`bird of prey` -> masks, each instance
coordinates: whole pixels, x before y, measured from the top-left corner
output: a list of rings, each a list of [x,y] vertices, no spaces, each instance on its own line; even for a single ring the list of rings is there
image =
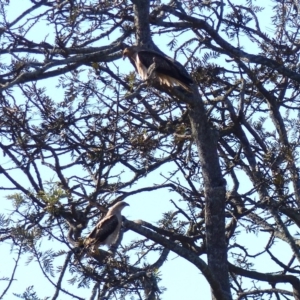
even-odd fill
[[[191,91],[190,87],[193,83],[193,81],[182,65],[176,61],[169,57],[159,52],[147,49],[137,46],[133,46],[123,49],[123,59],[128,58],[135,68],[136,71],[144,81],[149,77],[149,69],[152,69],[150,73],[154,72],[160,84],[170,86],[168,87],[177,86],[181,86],[186,90],[190,92]],[[154,69],[152,68],[154,65]]]
[[[122,222],[122,217],[121,212],[125,206],[129,206],[129,204],[125,202],[120,201],[113,205],[108,211],[104,218],[100,220],[91,232],[86,238],[83,243],[85,249],[90,249],[94,251],[98,249],[100,245],[105,245],[110,246],[116,242],[118,238]]]

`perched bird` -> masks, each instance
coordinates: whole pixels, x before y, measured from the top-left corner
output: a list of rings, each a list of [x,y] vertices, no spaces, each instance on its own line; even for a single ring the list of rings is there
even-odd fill
[[[104,218],[100,220],[91,232],[86,238],[83,243],[85,249],[90,249],[93,251],[97,250],[100,245],[105,245],[110,246],[116,242],[118,238],[122,222],[122,217],[121,212],[125,206],[129,206],[129,204],[125,202],[120,201],[113,205],[108,211]]]
[[[169,57],[159,52],[147,49],[137,46],[132,46],[124,49],[123,52],[123,59],[128,58],[135,68],[137,72],[143,80],[147,79],[150,73],[155,73],[155,77],[156,76],[160,84],[166,85],[170,87],[175,86],[181,86],[186,90],[190,92],[191,91],[190,87],[193,83],[193,81],[185,69],[181,64]],[[149,69],[152,69],[151,72],[149,72]],[[152,67],[154,66],[154,70]]]

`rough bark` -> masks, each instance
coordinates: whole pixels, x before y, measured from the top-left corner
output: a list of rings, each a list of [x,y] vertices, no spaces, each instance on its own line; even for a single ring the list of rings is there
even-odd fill
[[[227,247],[225,239],[225,183],[222,177],[217,150],[217,136],[208,120],[203,103],[197,89],[194,89],[193,96],[191,95],[189,101],[188,111],[194,139],[196,143],[202,167],[202,175],[204,180],[205,198],[206,202],[205,211],[206,239],[206,245],[208,261],[208,266],[214,276],[221,285],[225,299],[231,299],[228,270],[227,265]],[[149,11],[148,0],[142,1],[133,1],[134,5],[135,20],[137,44],[142,45],[153,45],[151,38],[150,29],[148,19]],[[187,96],[177,93],[178,100],[185,102]],[[212,286],[212,299],[220,299],[217,293]],[[170,96],[174,95],[172,90],[168,90]]]
[[[194,99],[196,103],[189,107],[189,116],[194,137],[197,147],[202,167],[202,172],[204,181],[205,199],[205,215],[206,237],[206,245],[208,262],[208,266],[221,285],[226,299],[231,299],[227,262],[227,246],[225,236],[225,189],[226,183],[222,176],[219,163],[219,159],[217,151],[217,134],[212,127],[207,118],[204,106],[198,94]],[[212,299],[218,299],[214,294]]]

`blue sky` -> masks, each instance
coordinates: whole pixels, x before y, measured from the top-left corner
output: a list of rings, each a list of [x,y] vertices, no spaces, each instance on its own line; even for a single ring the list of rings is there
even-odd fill
[[[210,289],[205,279],[198,269],[178,256],[172,254],[161,269],[162,279],[161,286],[165,286],[167,289],[163,296],[164,300],[183,299],[195,300],[204,299],[210,299]],[[159,190],[159,191],[130,197],[127,201],[131,205],[124,210],[124,214],[128,219],[133,220],[142,219],[150,223],[154,223],[161,218],[163,212],[174,209],[169,200],[171,199],[175,200],[179,197],[174,193],[170,193],[167,191]],[[28,286],[33,285],[39,297],[52,297],[54,290],[52,286],[45,280],[43,275],[34,262],[26,266],[26,258],[22,258],[19,264],[16,276],[17,280],[13,284],[11,289],[5,299],[15,299],[11,292],[22,293]],[[11,251],[9,243],[2,243],[0,250],[0,278],[9,276],[7,270],[11,271],[16,256],[15,250]],[[11,20],[26,8],[29,1],[23,0],[11,0],[8,12]],[[248,233],[247,238],[241,237],[246,245],[255,252],[255,248],[265,241],[263,234],[254,234]],[[159,172],[149,175],[134,186],[134,189],[147,185],[151,182],[157,182],[158,178],[161,178]],[[48,27],[41,25],[33,35],[39,41],[43,40]],[[271,271],[276,269],[272,263],[266,265],[263,256],[258,264],[258,270],[264,271],[266,267]],[[0,211],[6,214],[11,208],[8,201],[4,199],[4,193],[2,193],[2,203]],[[162,50],[167,51],[166,42],[163,38],[156,38],[155,42]],[[57,80],[47,80],[47,90],[50,94],[57,84]],[[264,14],[266,23],[262,27],[264,26],[266,32],[271,31],[268,18],[269,12],[265,10]],[[128,231],[125,235],[123,243],[129,240],[138,238],[136,234]],[[126,61],[120,61],[114,62],[131,71],[133,70],[131,65]],[[278,253],[288,253],[289,249],[280,242],[278,248]],[[42,246],[45,249],[57,246],[54,244],[50,244],[45,241]],[[83,290],[77,293],[86,298],[89,293]],[[7,282],[0,282],[0,294],[5,287]],[[0,156],[0,163],[9,163],[7,158]],[[250,44],[244,45],[246,51],[253,50]],[[68,299],[70,298],[61,293],[58,299]],[[64,288],[71,290],[75,288],[65,284]],[[23,180],[22,175],[16,175],[19,181]],[[57,97],[64,95],[57,90]],[[43,86],[46,81],[41,81],[38,85]],[[246,190],[248,183],[245,178]],[[49,39],[51,39],[51,33],[49,33]],[[54,278],[54,283],[58,278]]]
[[[163,299],[183,299],[187,296],[191,300],[198,299],[200,295],[205,298],[210,296],[210,290],[206,281],[197,268],[176,255],[171,254],[168,260],[163,266],[160,271],[163,275],[160,285],[167,288],[163,295]],[[179,198],[176,194],[161,190],[150,194],[146,193],[130,197],[127,201],[131,206],[126,208],[123,213],[130,220],[142,219],[151,223],[161,218],[163,212],[175,209],[168,200]],[[15,278],[17,278],[5,299],[14,299],[17,297],[12,296],[12,292],[21,293],[29,286],[34,285],[34,289],[39,297],[53,297],[54,289],[51,285],[45,278],[37,264],[33,262],[27,265],[27,258],[25,257],[18,262],[19,267],[16,274]],[[5,242],[0,246],[0,278],[10,276],[7,272],[12,270],[16,256],[15,250],[11,251],[10,244]],[[8,11],[9,21],[11,21],[28,7],[29,1],[21,1],[12,0]],[[31,33],[32,39],[39,41],[43,40],[48,27],[40,25],[37,30]],[[63,97],[63,92],[56,89],[57,79],[52,80],[47,80],[46,90],[51,96],[51,91],[56,90],[56,97]],[[161,176],[158,174],[151,174],[134,187],[136,189],[144,185],[148,185],[149,181],[155,182]],[[11,209],[9,201],[3,199],[0,211],[7,214]],[[128,240],[137,239],[137,234],[128,232],[124,235],[124,243]],[[20,172],[16,171],[15,177],[26,185],[27,180]],[[117,64],[123,64],[128,70],[132,71],[132,66],[128,61],[118,60]],[[57,249],[53,243],[48,243],[44,240],[42,248],[47,249],[52,248]],[[80,296],[85,297],[90,294],[85,290],[75,292]],[[9,164],[9,158],[0,156],[0,163]],[[6,287],[7,281],[0,282],[0,293]],[[49,175],[45,180],[49,180],[54,176],[45,169],[44,173]],[[62,293],[58,299],[68,299],[69,297]],[[46,79],[37,84],[41,87],[45,85]],[[75,288],[67,285],[63,287],[71,291]],[[50,32],[47,41],[51,42],[51,34]],[[2,197],[9,193],[2,192]],[[192,292],[187,294],[187,287]],[[57,278],[52,280],[56,282]]]

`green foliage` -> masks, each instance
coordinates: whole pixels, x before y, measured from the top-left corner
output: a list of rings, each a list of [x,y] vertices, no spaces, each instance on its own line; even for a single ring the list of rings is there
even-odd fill
[[[55,255],[52,249],[50,249],[42,253],[40,259],[43,265],[44,269],[46,273],[50,274],[51,277],[54,277],[54,271],[53,262]]]
[[[47,192],[43,191],[39,191],[37,195],[37,197],[50,206],[52,206],[58,203],[59,203],[60,200],[67,197],[67,196],[66,192],[58,185],[54,184],[53,185]]]
[[[261,1],[265,7],[255,5],[258,1],[245,0],[217,1],[87,1],[38,1],[22,0],[27,10],[15,9],[13,1],[2,1],[0,8],[0,145],[2,160],[0,164],[1,190],[10,207],[0,214],[0,247],[10,246],[9,258],[18,270],[0,279],[6,283],[18,279],[23,257],[26,265],[38,265],[47,279],[58,286],[52,299],[78,298],[83,289],[87,299],[161,299],[162,265],[169,259],[169,249],[195,265],[214,290],[211,274],[223,283],[231,276],[230,286],[220,299],[231,289],[233,298],[261,299],[289,297],[298,286],[283,285],[279,288],[267,266],[268,262],[275,263],[282,283],[298,282],[299,242],[294,234],[298,232],[300,200],[299,183],[300,122],[299,9],[295,1]],[[125,45],[140,44],[151,47],[150,35],[159,49],[177,60],[193,79],[196,92],[183,91],[175,80],[170,88],[157,82],[141,85],[140,77],[130,64],[121,62],[121,53]],[[124,222],[122,241],[109,249],[84,249],[85,238],[103,216],[110,205],[120,199],[135,203],[141,213],[147,200],[153,208],[145,213],[145,222]],[[39,299],[32,286],[15,297],[33,300]],[[284,244],[285,248],[283,259],[273,257]],[[150,11],[136,11],[150,4]],[[161,64],[155,75],[164,74]],[[260,268],[260,258],[267,267]],[[170,192],[173,200],[168,202]]]
[[[30,286],[26,288],[25,292],[24,292],[21,294],[13,293],[17,298],[25,300],[46,300],[50,298],[48,297],[47,297],[43,299],[38,297],[36,292],[34,291],[34,287],[32,286]]]
[[[3,227],[3,228],[7,228],[9,226],[10,222],[10,218],[5,216],[5,214],[0,214],[0,228]]]
[[[23,195],[20,193],[15,193],[13,194],[7,195],[6,198],[7,200],[11,200],[12,202],[13,207],[17,209],[24,204],[25,204],[25,200]]]

